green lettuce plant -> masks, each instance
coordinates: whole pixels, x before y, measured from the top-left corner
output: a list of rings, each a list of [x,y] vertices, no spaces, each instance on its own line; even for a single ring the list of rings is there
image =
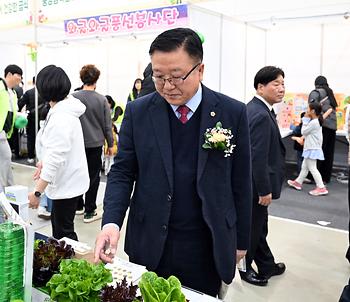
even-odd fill
[[[100,302],[100,295],[101,289],[109,283],[113,281],[112,275],[110,271],[104,267],[103,262],[97,265],[89,264],[86,260],[68,259],[66,260],[62,260],[60,264],[60,273],[53,275],[47,285],[48,286],[51,299],[57,302]]]
[[[140,289],[142,297],[144,302],[186,302],[185,296],[181,291],[181,284],[178,278],[174,276],[171,276],[167,279],[162,277],[158,277],[156,273],[152,272],[145,272],[142,276],[140,281],[138,285]]]

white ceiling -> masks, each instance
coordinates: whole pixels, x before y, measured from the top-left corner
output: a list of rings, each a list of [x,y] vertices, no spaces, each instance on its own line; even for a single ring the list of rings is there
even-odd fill
[[[222,14],[229,17],[249,24],[268,29],[277,24],[293,22],[344,23],[350,24],[350,18],[345,20],[344,15],[347,11],[350,17],[350,0],[247,0],[212,0],[207,1],[189,0],[189,4],[214,13]],[[67,38],[63,30],[63,22],[57,23],[45,24],[39,25],[38,36],[38,41],[46,43],[64,42]],[[25,44],[34,40],[34,33],[33,29],[29,27],[19,28],[2,31],[0,37],[0,44]],[[147,36],[147,35],[137,35],[141,39]],[[75,39],[69,38],[70,43]],[[131,38],[127,34],[125,38]],[[91,37],[92,40],[99,37]]]
[[[293,0],[291,1],[275,0],[212,0],[193,4],[194,5],[231,17],[235,19],[266,28],[271,23],[271,19],[278,22],[291,21],[291,19],[308,21],[309,20],[317,20],[322,23],[327,22],[344,22],[344,15],[347,11],[350,15],[350,0]],[[347,21],[350,22],[350,17]]]

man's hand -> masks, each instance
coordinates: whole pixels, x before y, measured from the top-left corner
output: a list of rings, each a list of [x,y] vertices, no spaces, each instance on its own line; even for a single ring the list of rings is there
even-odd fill
[[[247,250],[237,250],[236,253],[236,264],[238,264],[239,263],[241,259],[243,259],[247,252]]]
[[[34,193],[35,192],[30,192],[28,195],[29,204],[29,208],[37,209],[39,206],[40,202],[40,198],[35,196]]]
[[[107,151],[107,155],[109,156],[113,156],[114,150],[114,148],[112,147],[108,147]]]
[[[269,194],[264,196],[259,196],[259,201],[258,203],[263,206],[269,206],[271,204],[272,200],[272,193]]]
[[[120,235],[120,231],[117,230],[115,226],[111,225],[102,229],[100,233],[98,235],[95,243],[94,260],[95,263],[99,262],[100,258],[103,262],[111,263],[116,253],[118,243]]]
[[[40,177],[41,172],[42,168],[42,162],[40,161],[38,162],[37,162],[36,166],[37,168],[33,176],[34,181],[35,180],[38,180]]]

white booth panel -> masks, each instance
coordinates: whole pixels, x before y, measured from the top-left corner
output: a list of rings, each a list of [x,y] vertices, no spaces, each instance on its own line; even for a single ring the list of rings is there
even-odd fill
[[[223,36],[222,59],[221,91],[221,92],[238,100],[244,102],[244,91],[245,83],[244,79],[245,71],[245,49],[246,35],[245,37],[246,26],[240,23],[227,20],[224,20],[223,27]]]
[[[336,92],[345,93],[350,94],[350,81],[349,83],[350,75],[350,22],[339,25],[331,25],[325,26],[324,35],[324,46],[323,69],[323,74],[328,80],[330,87]]]
[[[257,28],[251,27],[247,27],[247,59],[246,82],[246,103],[253,97],[255,93],[254,82],[254,78],[256,74],[260,69],[266,65],[266,59],[265,36],[265,31]]]
[[[220,72],[221,68],[220,63],[220,31],[221,25],[220,17],[216,15],[206,13],[192,8],[189,12],[190,18],[190,27],[194,30],[199,32],[204,35],[205,41],[203,45],[204,57],[203,61],[205,66],[203,83],[207,86],[214,90],[219,91],[220,87]]]
[[[285,73],[285,83],[287,91],[300,92],[309,92],[313,87],[314,77],[320,74],[321,52],[321,26],[313,25],[306,26],[294,24],[287,27],[277,27],[273,30],[269,31],[267,37],[267,64],[271,65],[275,65],[282,68]]]

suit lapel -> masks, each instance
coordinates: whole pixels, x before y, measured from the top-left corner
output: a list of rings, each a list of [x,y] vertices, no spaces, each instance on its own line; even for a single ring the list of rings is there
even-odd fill
[[[170,126],[168,112],[167,103],[163,98],[158,95],[155,99],[153,103],[149,108],[150,115],[158,144],[170,186],[171,192],[173,192],[173,165],[172,148],[170,130]]]
[[[213,128],[220,119],[221,113],[221,109],[217,97],[209,89],[202,85],[202,93],[201,110],[201,114],[199,136],[198,163],[197,164],[197,182],[199,181],[203,173],[206,162],[208,157],[208,153],[210,150],[205,149],[201,146],[204,144],[204,135],[205,131],[209,128]]]
[[[255,101],[267,111],[268,111],[270,116],[274,123],[278,132],[279,139],[281,147],[282,148],[284,153],[285,153],[285,147],[283,142],[282,139],[276,117],[273,114],[265,104],[259,99],[255,97],[254,96]]]

